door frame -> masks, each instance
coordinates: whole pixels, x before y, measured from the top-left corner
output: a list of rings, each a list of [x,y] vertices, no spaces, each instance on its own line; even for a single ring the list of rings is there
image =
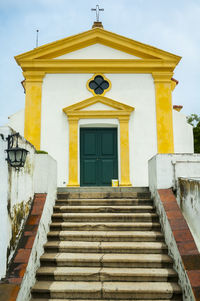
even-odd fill
[[[79,180],[80,186],[85,186],[81,185],[81,147],[84,147],[82,146],[81,145],[81,129],[85,129],[98,130],[96,131],[103,129],[101,130],[105,129],[106,131],[110,129],[116,129],[116,146],[115,144],[116,150],[116,159],[117,167],[116,165],[117,171],[117,177],[112,179],[116,179],[120,180],[119,171],[119,142],[118,144],[119,138],[119,128],[118,126],[114,126],[110,124],[110,126],[109,126],[105,124],[99,123],[101,124],[90,124],[90,126],[84,125],[86,126],[79,126]],[[85,187],[92,187],[89,185]],[[95,185],[95,187],[98,187],[98,185]],[[110,185],[105,185],[105,186],[109,186]],[[111,187],[111,182],[110,184]]]

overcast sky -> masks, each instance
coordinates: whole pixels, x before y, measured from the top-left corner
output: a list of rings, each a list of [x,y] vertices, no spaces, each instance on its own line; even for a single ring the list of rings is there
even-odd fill
[[[100,17],[105,29],[176,54],[183,57],[175,71],[174,77],[180,82],[174,91],[173,96],[173,104],[183,105],[183,113],[187,115],[193,113],[200,114],[200,0],[94,0],[0,0],[0,86],[1,90],[0,97],[0,125],[6,124],[8,116],[24,108],[25,96],[20,82],[24,79],[20,68],[14,60],[14,56],[32,49],[35,47],[36,35],[36,30],[39,29],[39,46],[90,29],[95,18],[95,13],[90,10],[98,4],[105,9]]]

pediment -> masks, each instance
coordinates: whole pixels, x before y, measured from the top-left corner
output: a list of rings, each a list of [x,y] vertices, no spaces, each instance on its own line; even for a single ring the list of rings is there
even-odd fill
[[[151,46],[136,41],[105,30],[101,28],[95,28],[88,31],[72,36],[38,47],[33,50],[26,52],[15,57],[16,60],[19,65],[24,61],[37,60],[48,60],[57,58],[58,61],[62,56],[90,46],[96,44],[100,44],[105,46],[119,51],[132,56],[137,58],[146,59],[150,59],[170,61],[176,62],[176,65],[180,60],[182,58],[173,54]]]
[[[97,117],[103,118],[100,116],[107,117],[114,117],[118,118],[120,116],[129,116],[134,109],[134,107],[132,107],[123,103],[114,100],[103,96],[95,96],[79,102],[67,107],[63,108],[63,112],[69,117],[89,118],[93,118]],[[105,106],[98,109],[97,110],[97,106],[101,106],[99,105]]]
[[[117,110],[117,109],[108,105],[103,104],[103,103],[99,101],[86,107],[81,109],[80,111],[84,111],[89,110],[93,111],[96,110],[102,110],[100,111],[105,110]]]

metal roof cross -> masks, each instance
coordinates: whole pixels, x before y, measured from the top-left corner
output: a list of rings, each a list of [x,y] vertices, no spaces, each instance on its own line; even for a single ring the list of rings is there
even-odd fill
[[[90,10],[95,11],[96,11],[96,22],[99,22],[99,13],[100,11],[104,11],[104,9],[103,8],[99,8],[99,5],[96,5],[96,8],[93,8]]]

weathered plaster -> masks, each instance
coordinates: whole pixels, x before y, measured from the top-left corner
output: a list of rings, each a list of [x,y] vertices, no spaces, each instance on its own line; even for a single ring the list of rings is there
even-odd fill
[[[46,201],[44,207],[42,215],[40,221],[37,233],[32,249],[27,268],[26,269],[17,299],[17,301],[26,300],[30,300],[30,288],[34,285],[36,272],[40,264],[40,258],[44,251],[43,246],[47,240],[47,234],[49,231],[49,226],[51,222],[51,218],[53,211],[53,207],[55,203],[57,188],[57,163],[53,158],[48,155],[44,154],[37,154],[35,160],[34,186],[35,193],[47,193]]]
[[[177,201],[186,220],[194,238],[199,251],[200,251],[200,231],[199,233],[200,225],[200,178],[180,178],[179,177],[178,182]]]
[[[161,201],[158,191],[156,190],[154,194],[154,204],[160,220],[162,231],[164,235],[166,244],[167,244],[168,248],[169,255],[173,258],[174,263],[174,267],[178,274],[179,279],[179,283],[182,288],[183,296],[183,301],[193,301],[195,300],[193,294],[190,282],[188,278],[187,273],[182,261],[181,256],[177,247],[177,245],[170,225],[167,217],[166,212]]]

